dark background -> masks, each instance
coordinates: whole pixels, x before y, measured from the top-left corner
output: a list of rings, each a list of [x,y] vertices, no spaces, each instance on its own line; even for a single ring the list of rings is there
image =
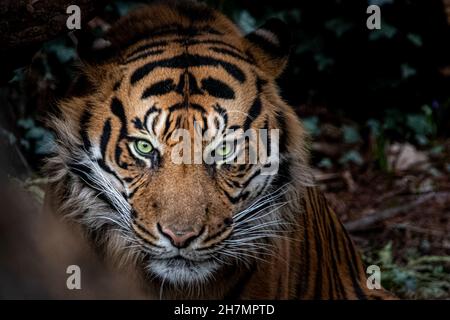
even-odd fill
[[[449,0],[382,0],[362,1],[338,0],[304,1],[208,0],[210,5],[220,10],[237,23],[244,32],[249,32],[271,17],[278,17],[289,25],[292,35],[291,59],[287,69],[278,80],[283,97],[295,108],[313,138],[311,160],[318,183],[362,250],[367,263],[381,264],[383,285],[401,297],[412,298],[450,298],[450,5]],[[67,3],[82,6],[83,29],[99,37],[107,27],[140,2],[122,1],[30,1],[0,1],[0,58],[2,70],[0,89],[0,152],[2,188],[12,185],[25,190],[34,198],[42,198],[44,179],[39,173],[53,137],[44,124],[46,113],[54,109],[56,101],[65,95],[75,74],[78,58],[72,37],[68,35],[65,25]],[[369,3],[381,6],[381,30],[368,30],[366,10]],[[8,229],[7,211],[0,214],[0,231]],[[0,269],[0,281],[5,277]]]

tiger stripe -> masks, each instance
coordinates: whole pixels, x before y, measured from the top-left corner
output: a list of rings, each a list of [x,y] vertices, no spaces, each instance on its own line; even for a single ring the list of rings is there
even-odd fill
[[[246,37],[223,15],[201,4],[180,1],[169,4],[155,4],[142,7],[119,20],[108,32],[105,39],[111,45],[85,58],[86,50],[79,50],[84,62],[72,96],[60,102],[61,116],[51,119],[57,138],[56,153],[50,158],[46,169],[50,179],[49,194],[55,197],[59,212],[83,225],[100,251],[122,263],[126,262],[138,269],[151,297],[179,298],[256,299],[382,299],[393,297],[384,290],[369,290],[366,285],[363,263],[350,237],[322,194],[314,187],[308,162],[307,135],[293,108],[285,103],[280,96],[276,81],[287,65],[289,49],[289,33],[284,24],[273,18]],[[193,146],[196,135],[202,136],[201,147],[211,151],[209,157],[215,156],[229,142],[233,151],[229,157],[218,163],[175,163],[170,157],[180,141],[175,137],[179,129],[185,129]],[[260,146],[266,152],[268,163],[236,163],[231,161],[243,155],[245,159]],[[270,137],[259,145],[246,133],[263,130],[268,133],[273,129],[279,130],[278,142]],[[230,131],[242,132],[244,136],[233,140]],[[192,284],[202,288],[196,297],[190,288]],[[196,150],[181,150],[193,154]]]

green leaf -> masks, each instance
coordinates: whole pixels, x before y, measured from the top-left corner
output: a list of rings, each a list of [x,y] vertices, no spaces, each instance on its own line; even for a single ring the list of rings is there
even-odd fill
[[[423,105],[421,108],[421,109],[426,116],[431,117],[433,115],[433,111],[431,107],[428,105]]]
[[[339,159],[339,163],[343,164],[347,164],[351,162],[357,164],[357,165],[361,165],[363,164],[363,160],[359,152],[355,150],[351,150],[347,152]]]
[[[416,69],[405,63],[400,66],[401,68],[401,75],[403,79],[406,79],[411,77],[415,75],[416,75],[417,72]]]
[[[339,18],[335,18],[325,22],[325,28],[335,33],[336,37],[339,38],[348,31],[351,30],[354,25],[350,22],[343,20],[345,19]]]
[[[423,44],[422,37],[420,35],[412,33],[408,33],[407,35],[407,39],[416,46],[419,47],[421,47]]]
[[[387,39],[392,39],[397,33],[397,28],[389,24],[382,20],[381,25],[381,29],[376,29],[370,32],[369,36],[369,40],[374,41],[379,40],[384,38]]]
[[[346,125],[345,124],[342,128],[343,132],[343,138],[345,143],[350,144],[356,143],[360,141],[361,139],[361,137],[358,131],[355,127]]]
[[[0,127],[0,137],[4,138],[7,142],[8,140],[9,145],[11,145],[15,144],[17,140],[15,136],[10,132],[9,131],[4,129]]]
[[[77,55],[74,47],[70,47],[66,45],[63,41],[59,40],[54,40],[44,45],[44,49],[48,52],[51,52],[55,54],[60,62],[62,63],[66,63],[70,61],[75,59]]]
[[[425,135],[417,134],[416,136],[415,134],[415,139],[418,144],[422,146],[425,146],[429,144],[429,140]]]
[[[9,81],[9,83],[21,82],[24,79],[25,75],[25,68],[18,68],[13,71],[13,76]]]
[[[25,129],[29,129],[33,128],[35,124],[34,125],[34,120],[30,118],[22,118],[17,121],[17,125]]]
[[[369,5],[376,5],[381,6],[385,4],[389,4],[393,3],[393,0],[370,0],[368,1]]]
[[[318,167],[323,168],[329,169],[333,167],[332,161],[328,158],[322,158],[318,164]]]
[[[436,145],[438,146],[434,146],[430,151],[429,150],[430,154],[435,155],[441,155],[443,153],[445,149],[443,145]]]
[[[26,131],[24,137],[20,142],[25,148],[30,149],[30,141],[34,141],[34,153],[41,155],[49,154],[52,150],[54,138],[53,134],[48,130],[42,127],[36,125],[33,119],[27,118],[23,119],[18,119],[18,126],[24,128]]]
[[[311,136],[317,136],[319,135],[321,131],[319,125],[319,121],[318,117],[314,116],[312,117],[304,118],[303,121],[304,126]]]
[[[54,137],[52,133],[46,130],[45,131],[41,137],[41,138],[36,141],[35,152],[37,154],[41,155],[45,155],[49,154],[53,151],[54,143]]]
[[[371,132],[371,134],[375,136],[376,137],[380,135],[381,131],[381,126],[379,121],[375,119],[369,119],[367,122],[367,126],[368,126]]]
[[[330,57],[325,56],[323,53],[318,53],[314,55],[314,58],[317,64],[317,67],[319,71],[323,71],[329,67],[334,64],[334,59],[333,59]]]
[[[296,46],[295,50],[295,54],[299,54],[297,55],[303,54],[307,52],[314,52],[317,50],[323,50],[323,41],[320,37],[307,34],[302,34],[301,37],[302,41]]]
[[[21,145],[27,150],[31,149],[30,148],[30,144],[29,141],[25,140],[26,139],[21,139],[20,141],[20,145]]]
[[[114,4],[119,16],[124,16],[138,5],[140,4],[139,2],[129,1],[116,1]]]
[[[392,251],[392,242],[390,241],[378,252],[379,260],[380,258],[380,263],[384,266],[390,266],[393,264]]]
[[[235,20],[244,33],[249,33],[255,30],[256,28],[256,20],[247,10],[243,10],[239,12],[234,20]]]
[[[411,114],[406,116],[406,123],[409,128],[414,132],[418,134],[426,135],[432,133],[432,128],[428,122],[426,117],[424,115],[418,114]]]

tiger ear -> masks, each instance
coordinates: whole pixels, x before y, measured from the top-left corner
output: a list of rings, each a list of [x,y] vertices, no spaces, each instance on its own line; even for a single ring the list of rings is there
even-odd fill
[[[255,59],[259,67],[273,76],[278,77],[282,72],[286,66],[289,56],[291,41],[291,35],[288,26],[282,21],[273,17],[260,27],[246,36],[246,38],[249,42],[249,51]]]

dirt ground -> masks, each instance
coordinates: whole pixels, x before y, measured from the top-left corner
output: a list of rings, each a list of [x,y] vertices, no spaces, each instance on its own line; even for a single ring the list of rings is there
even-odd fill
[[[415,170],[393,173],[387,173],[374,170],[345,170],[331,173],[316,172],[319,186],[324,191],[329,202],[346,226],[354,240],[363,252],[367,264],[381,264],[388,273],[383,284],[403,298],[450,298],[450,180],[449,175],[434,176],[421,170]]]

